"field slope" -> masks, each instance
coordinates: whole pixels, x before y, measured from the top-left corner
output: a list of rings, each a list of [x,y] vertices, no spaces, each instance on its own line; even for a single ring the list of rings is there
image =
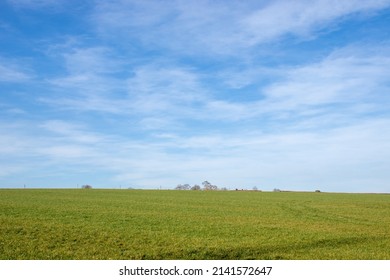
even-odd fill
[[[0,193],[0,259],[386,259],[390,259],[390,195],[378,194],[287,193],[261,192],[209,191],[94,190],[2,189]]]

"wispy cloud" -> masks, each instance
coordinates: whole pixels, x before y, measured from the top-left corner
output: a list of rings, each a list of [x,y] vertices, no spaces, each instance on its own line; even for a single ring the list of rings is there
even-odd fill
[[[157,63],[132,67],[126,79],[104,75],[99,71],[109,72],[114,70],[98,70],[94,73],[70,71],[68,76],[49,81],[60,90],[72,89],[74,94],[45,101],[66,110],[78,110],[104,112],[126,116],[136,116],[144,128],[158,128],[158,124],[170,124],[174,121],[176,125],[187,120],[203,121],[212,120],[228,123],[242,120],[263,121],[262,128],[284,119],[297,120],[307,124],[313,119],[313,126],[318,117],[332,121],[337,116],[342,124],[348,114],[353,120],[358,115],[370,114],[383,110],[383,106],[389,102],[388,97],[383,93],[388,91],[386,69],[390,66],[390,62],[387,56],[388,48],[384,46],[380,48],[369,48],[363,53],[358,45],[336,50],[320,61],[298,66],[275,69],[260,66],[258,70],[253,67],[244,84],[249,84],[256,93],[250,100],[229,100],[228,96],[216,92],[210,87],[210,83],[228,84],[231,80],[232,72],[228,70],[226,75],[218,72],[213,79],[195,69],[189,69],[170,64]],[[246,94],[242,86],[231,86],[238,94]],[[79,64],[83,64],[83,60],[70,59],[77,70]],[[256,76],[264,77],[265,72],[267,77],[266,83],[261,77],[257,82]],[[345,113],[340,114],[334,111],[336,107]],[[101,59],[99,54],[96,59],[96,63]],[[111,65],[116,65],[114,59]],[[91,72],[96,68],[91,67]]]
[[[244,187],[306,189],[388,191],[389,176],[386,167],[390,165],[389,96],[390,40],[383,26],[390,1],[259,1],[199,1],[195,2],[181,1],[89,1],[75,7],[81,18],[73,16],[69,2],[15,0],[7,2],[11,20],[4,18],[5,31],[15,49],[0,45],[0,117],[0,178],[11,186],[19,186],[26,181],[35,186],[67,186],[88,183],[98,187],[124,186],[147,187],[172,187],[179,183],[200,184],[204,179],[225,187]],[[18,25],[21,16],[28,16],[34,24],[34,33],[25,25]],[[55,33],[48,23],[61,28],[62,22],[71,24]],[[377,32],[363,39],[368,24]],[[28,40],[17,40],[14,36],[25,36]],[[46,16],[54,11],[58,17]]]
[[[274,40],[282,36],[293,35],[300,37],[310,37],[314,35],[314,31],[318,31],[325,27],[328,27],[329,23],[335,24],[347,17],[353,14],[360,13],[369,13],[390,6],[390,1],[346,1],[329,1],[325,0],[307,1],[303,1],[294,1],[294,3],[286,1],[272,1],[263,8],[256,10],[252,12],[241,20],[242,25],[244,30],[246,30],[245,39],[252,44],[262,43],[270,40]]]
[[[7,82],[20,83],[25,82],[28,80],[32,79],[32,77],[30,73],[25,69],[17,63],[13,62],[8,59],[5,59],[0,57],[0,82]]]
[[[289,183],[288,187],[301,189],[320,188],[330,191],[335,191],[353,182],[355,190],[363,190],[368,180],[379,181],[388,180],[386,173],[381,172],[384,166],[388,165],[389,152],[390,122],[386,119],[377,119],[325,131],[295,132],[282,131],[273,133],[249,132],[242,131],[238,134],[226,132],[217,132],[203,136],[172,136],[145,140],[130,140],[123,136],[98,134],[89,128],[73,123],[58,121],[49,121],[42,124],[39,138],[31,138],[26,126],[19,125],[20,129],[12,131],[8,129],[7,138],[1,137],[2,147],[14,147],[0,151],[4,157],[12,156],[8,163],[8,176],[21,169],[31,171],[52,167],[62,167],[61,173],[55,172],[59,176],[91,170],[109,172],[112,178],[104,183],[115,186],[119,184],[143,187],[173,186],[180,182],[198,183],[205,179],[227,187],[256,185],[268,189],[284,185],[287,179]],[[106,186],[86,175],[95,186]],[[57,185],[66,187],[69,182],[56,182]],[[380,191],[380,185],[375,189],[374,184],[372,190]],[[34,178],[24,177],[33,182]]]
[[[138,40],[146,48],[161,46],[168,49],[185,53],[220,54],[234,55],[238,50],[241,55],[242,49],[247,49],[259,44],[271,42],[289,35],[300,37],[309,38],[317,31],[356,13],[371,13],[389,6],[390,2],[386,0],[370,1],[350,1],[346,2],[321,0],[311,1],[304,0],[291,2],[285,1],[268,1],[239,3],[232,1],[225,2],[205,1],[198,1],[194,4],[187,1],[175,1],[168,3],[142,1],[119,1],[100,3],[96,9],[92,19],[101,33],[110,36],[117,35],[124,40],[131,40],[136,36]]]
[[[306,107],[333,105],[359,105],[363,103],[381,105],[383,101],[388,102],[388,98],[386,93],[389,89],[387,84],[389,79],[386,74],[386,70],[390,65],[390,61],[387,54],[389,49],[382,52],[370,52],[363,54],[356,50],[348,48],[344,50],[339,50],[333,53],[322,61],[309,65],[302,66],[288,71],[285,75],[286,79],[271,85],[265,89],[265,93],[270,102],[281,109],[297,111]]]
[[[112,54],[110,49],[101,47],[93,47],[91,48],[74,48],[63,54],[65,65],[69,73],[74,74],[83,74],[87,73],[92,74],[107,74],[119,72],[123,69],[123,60],[112,58]]]

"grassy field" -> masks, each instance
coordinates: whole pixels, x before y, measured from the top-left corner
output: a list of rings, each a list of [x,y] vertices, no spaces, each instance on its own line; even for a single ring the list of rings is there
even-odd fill
[[[334,259],[390,259],[390,195],[380,194],[354,194],[274,192],[198,191],[99,190],[55,190],[31,189],[9,190],[2,189],[0,193],[0,259]]]

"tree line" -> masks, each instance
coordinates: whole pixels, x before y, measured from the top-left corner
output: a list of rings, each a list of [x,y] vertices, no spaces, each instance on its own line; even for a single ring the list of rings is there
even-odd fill
[[[213,190],[226,190],[226,188],[218,188],[218,186],[214,185],[207,181],[205,181],[201,183],[203,187],[199,186],[201,185],[196,184],[192,186],[188,184],[180,184],[175,187],[175,190],[208,190],[206,191]]]

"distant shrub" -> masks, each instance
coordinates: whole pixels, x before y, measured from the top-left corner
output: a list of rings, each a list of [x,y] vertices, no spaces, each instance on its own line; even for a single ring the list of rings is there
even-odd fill
[[[202,182],[202,184],[204,188],[204,190],[208,190],[206,191],[213,190],[218,190],[218,187],[215,185],[213,185],[207,181],[203,181],[205,182]]]
[[[92,186],[87,184],[86,185],[82,185],[81,188],[84,189],[92,189]]]
[[[188,190],[192,187],[188,184],[182,184],[184,185],[180,184],[178,185],[177,185],[175,189],[178,190]]]
[[[195,185],[191,187],[191,190],[201,190],[201,187],[199,185],[195,184]]]
[[[281,190],[277,188],[273,189],[274,192],[281,192]]]
[[[320,193],[322,191],[318,190],[315,190],[315,192]]]

